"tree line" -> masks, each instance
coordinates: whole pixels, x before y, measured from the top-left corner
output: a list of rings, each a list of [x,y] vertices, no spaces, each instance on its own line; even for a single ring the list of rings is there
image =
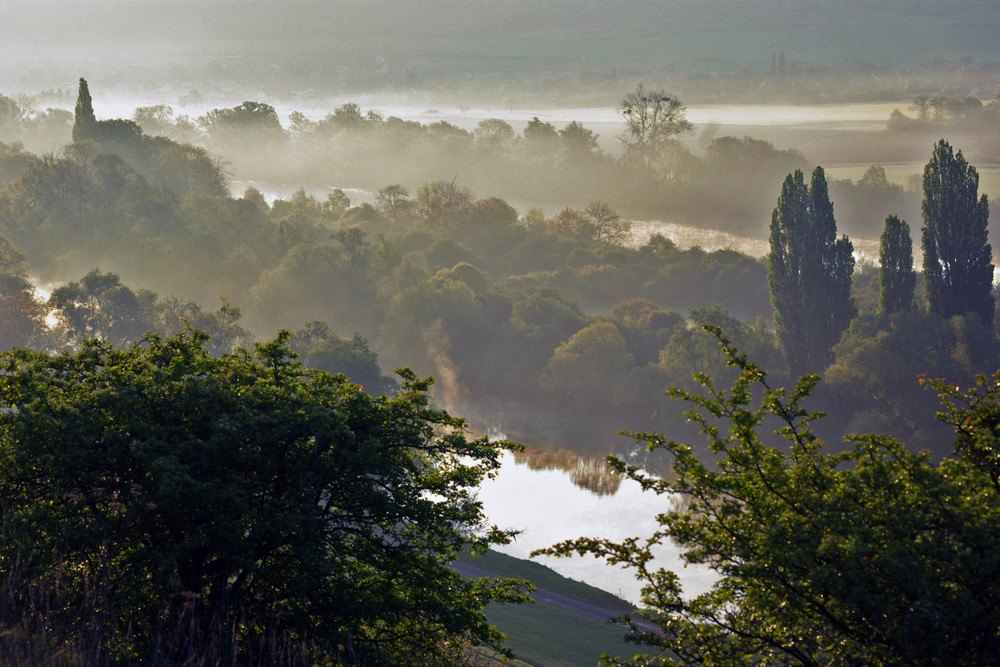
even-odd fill
[[[327,370],[349,369],[372,392],[388,386],[372,357],[375,349],[386,368],[408,365],[440,379],[439,389],[460,412],[493,421],[480,407],[488,404],[511,420],[511,431],[534,431],[553,441],[571,437],[599,454],[622,423],[683,429],[660,393],[670,385],[690,386],[692,373],[704,370],[725,374],[724,360],[689,329],[692,322],[716,323],[778,373],[827,369],[843,429],[880,428],[935,447],[934,426],[912,419],[931,400],[911,381],[919,372],[967,379],[990,365],[996,350],[985,321],[955,320],[956,311],[909,309],[927,300],[891,294],[890,285],[917,279],[902,261],[909,243],[900,226],[882,255],[882,268],[898,266],[892,275],[861,265],[847,284],[853,259],[831,223],[836,184],[789,175],[771,224],[784,241],[785,271],[732,251],[681,250],[663,236],[630,243],[630,223],[605,201],[548,215],[538,208],[520,213],[498,196],[481,198],[455,177],[424,183],[413,192],[399,183],[381,187],[374,202],[355,206],[343,191],[335,190],[323,201],[301,191],[270,203],[252,187],[237,199],[218,193],[225,176],[210,154],[131,130],[119,136],[120,123],[71,145],[61,156],[38,156],[8,144],[0,163],[9,180],[0,198],[0,230],[20,256],[5,289],[6,342],[59,350],[95,335],[123,343],[151,330],[173,335],[183,317],[212,333],[215,350],[224,352],[277,329],[327,331],[322,344],[340,350]],[[34,271],[66,282],[44,306],[33,299],[27,257]],[[877,361],[890,358],[910,373],[891,372]],[[882,183],[874,167],[861,183]],[[720,147],[750,143],[717,140]]]
[[[591,201],[605,201],[625,215],[674,219],[698,227],[734,229],[749,234],[759,234],[758,220],[771,210],[771,195],[791,169],[807,167],[807,159],[798,151],[777,149],[772,143],[745,137],[703,137],[706,150],[693,152],[681,139],[690,129],[683,104],[676,95],[639,85],[624,96],[618,106],[623,125],[618,158],[600,148],[596,132],[575,120],[560,128],[535,116],[519,133],[503,119],[487,118],[469,131],[445,120],[421,123],[365,110],[355,103],[346,103],[319,119],[295,110],[284,126],[274,106],[251,99],[233,107],[213,109],[198,118],[175,114],[172,106],[163,104],[137,108],[131,118],[118,121],[118,132],[169,138],[181,145],[192,145],[226,157],[225,168],[241,180],[278,183],[289,182],[320,188],[332,183],[374,191],[388,183],[400,183],[413,192],[426,180],[449,180],[457,174],[473,189],[556,207],[569,204],[578,209]],[[867,210],[874,208],[887,212],[906,206],[905,216],[919,213],[919,198],[912,192],[871,181],[863,186],[846,180],[830,184],[838,199],[842,227],[875,236]],[[58,132],[51,133],[34,120],[40,112],[22,96],[9,97],[10,119],[2,121],[4,104],[0,103],[0,129],[35,150],[47,150],[72,140],[73,114],[61,111]],[[112,121],[98,121],[109,129]]]

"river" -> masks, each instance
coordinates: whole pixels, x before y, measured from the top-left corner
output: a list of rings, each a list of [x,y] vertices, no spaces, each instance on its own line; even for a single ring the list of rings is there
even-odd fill
[[[583,537],[597,537],[618,541],[634,536],[647,537],[657,528],[655,517],[671,507],[671,498],[642,491],[638,483],[625,479],[613,495],[598,495],[574,484],[568,472],[556,469],[533,469],[526,463],[518,463],[511,454],[506,454],[499,476],[483,483],[478,494],[490,522],[502,528],[522,531],[510,545],[498,548],[502,552],[518,558],[529,558],[533,550],[550,546],[560,541]],[[639,603],[641,585],[630,571],[608,565],[589,556],[568,558],[538,557],[532,559],[569,578],[581,581],[610,592],[634,603]],[[680,576],[686,594],[694,595],[708,590],[716,576],[708,567],[683,564],[677,545],[665,544],[655,548],[656,564],[674,571]]]

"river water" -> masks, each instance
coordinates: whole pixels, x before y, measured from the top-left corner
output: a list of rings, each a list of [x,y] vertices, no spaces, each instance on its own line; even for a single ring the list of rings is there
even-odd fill
[[[478,494],[490,522],[502,528],[522,531],[510,545],[498,548],[502,552],[518,558],[529,558],[533,550],[547,547],[561,541],[582,537],[596,537],[619,541],[632,536],[649,537],[657,527],[655,516],[672,508],[672,498],[642,491],[638,483],[625,479],[613,495],[598,495],[574,484],[569,473],[559,469],[535,470],[525,463],[516,462],[513,455],[506,454],[499,476],[483,483]],[[581,581],[610,592],[634,603],[639,603],[641,585],[630,571],[608,565],[590,556],[575,556],[570,558],[538,557],[532,559],[569,578]],[[677,545],[665,544],[655,548],[656,564],[674,571],[680,576],[686,594],[693,595],[707,591],[716,577],[708,567],[684,564]]]

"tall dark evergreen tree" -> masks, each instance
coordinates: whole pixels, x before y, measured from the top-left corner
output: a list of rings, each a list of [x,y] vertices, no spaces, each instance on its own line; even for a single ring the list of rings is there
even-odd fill
[[[790,370],[796,374],[821,370],[831,361],[830,351],[857,311],[850,293],[854,264],[853,247],[847,237],[836,239],[836,225],[823,168],[817,167],[813,174],[810,186],[806,186],[802,172],[798,170],[786,177],[770,227],[770,253],[768,257],[768,280],[775,312],[776,331],[788,358]]]
[[[961,151],[955,154],[949,143],[942,139],[937,144],[923,175],[924,200],[922,205],[923,219],[922,241],[925,288],[930,311],[948,317],[973,312],[979,315],[985,326],[992,326],[995,305],[992,295],[993,265],[987,227],[989,211],[987,195],[978,196],[979,177],[976,169],[967,163]]]
[[[913,266],[913,257],[912,240],[908,223],[891,214],[885,221],[885,225],[880,241],[879,259],[880,263],[878,280],[879,284],[879,299],[878,314],[887,316],[899,312],[906,312],[914,309],[914,291],[916,276]]]
[[[79,86],[78,99],[75,108],[75,120],[72,135],[74,141],[79,141],[95,138],[97,123],[96,117],[92,105],[92,100],[87,82],[84,78],[79,78]]]

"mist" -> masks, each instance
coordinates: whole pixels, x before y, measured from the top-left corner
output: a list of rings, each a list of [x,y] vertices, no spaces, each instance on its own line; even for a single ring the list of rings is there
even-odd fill
[[[601,433],[580,450],[612,448],[614,430],[660,411],[636,387],[662,387],[700,365],[680,330],[702,317],[727,322],[781,368],[781,357],[767,331],[772,316],[764,265],[771,213],[786,175],[825,167],[840,232],[850,235],[859,261],[858,302],[870,305],[882,223],[892,213],[917,224],[920,217],[920,174],[933,141],[946,134],[980,170],[982,191],[1000,194],[996,94],[1000,87],[1000,46],[993,37],[1000,10],[985,2],[889,3],[871,9],[852,2],[635,2],[622,9],[607,2],[290,2],[58,2],[14,3],[5,16],[10,35],[0,72],[0,178],[7,204],[1,230],[25,255],[36,283],[72,284],[96,268],[120,278],[123,288],[154,295],[159,321],[179,309],[228,323],[231,342],[324,322],[329,341],[362,335],[385,368],[407,365],[438,378],[441,402],[487,422],[501,412],[519,437],[560,446],[584,433]],[[628,139],[620,101],[640,84],[676,97],[690,130],[673,133],[650,161]],[[562,356],[608,354],[604,393],[577,394],[559,374]],[[96,118],[113,134],[73,144],[79,77],[89,81]],[[609,245],[590,239],[596,205],[605,206],[628,232]],[[506,349],[521,349],[524,362],[502,368]],[[599,327],[601,320],[618,322],[619,338]],[[517,393],[532,386],[530,408]],[[933,110],[915,100],[941,100]]]

